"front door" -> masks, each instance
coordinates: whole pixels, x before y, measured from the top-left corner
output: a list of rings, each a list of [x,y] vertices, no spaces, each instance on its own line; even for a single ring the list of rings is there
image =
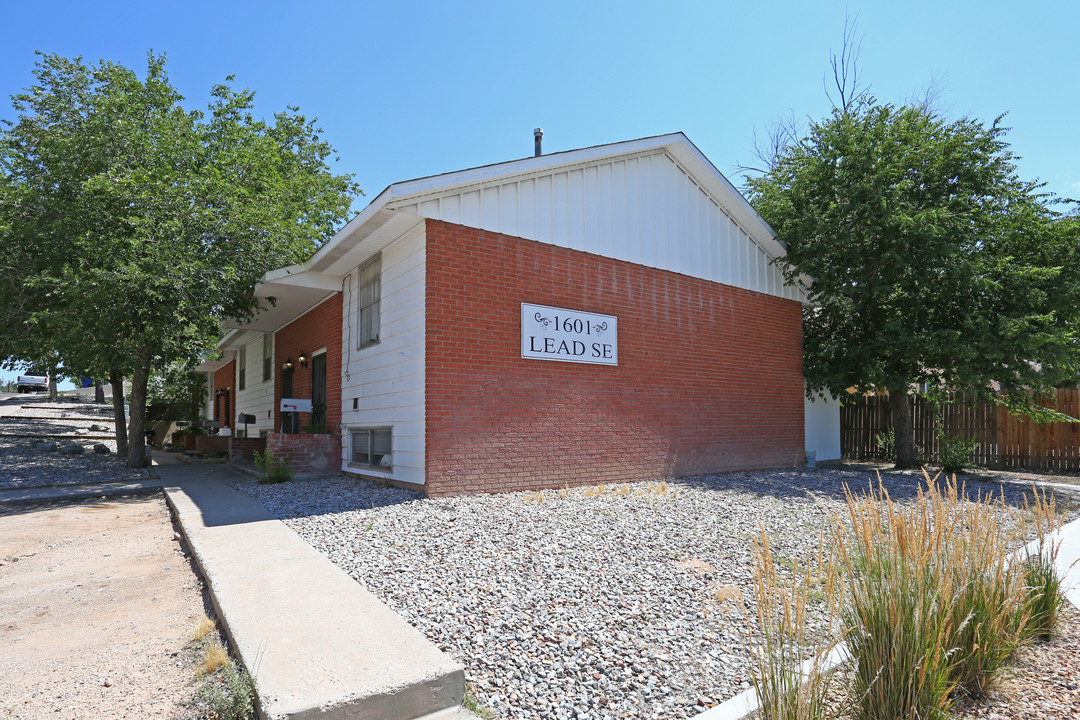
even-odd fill
[[[293,389],[294,369],[290,367],[284,370],[282,376],[282,398],[293,399]],[[287,433],[298,433],[298,413],[287,412],[282,415],[282,432]]]
[[[325,426],[326,420],[326,353],[322,353],[311,358],[311,392],[312,408],[310,419],[311,425]]]

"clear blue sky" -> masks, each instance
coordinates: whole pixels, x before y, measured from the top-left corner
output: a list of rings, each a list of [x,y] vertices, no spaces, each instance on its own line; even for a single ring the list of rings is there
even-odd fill
[[[337,170],[353,173],[370,200],[392,182],[532,155],[532,128],[544,127],[544,150],[550,152],[682,130],[738,186],[737,164],[753,164],[753,134],[763,135],[779,115],[821,118],[830,108],[822,87],[831,52],[840,50],[845,16],[856,18],[861,39],[861,73],[879,100],[899,102],[919,94],[936,78],[941,90],[939,105],[954,116],[968,115],[989,121],[1005,111],[1022,175],[1043,180],[1059,195],[1080,197],[1080,3],[852,2],[540,2],[228,2],[6,2],[0,32],[0,92],[6,97],[31,84],[36,50],[95,60],[105,58],[143,71],[147,51],[168,52],[170,77],[192,107],[205,107],[211,85],[234,73],[237,85],[256,90],[257,114],[268,116],[290,104],[317,118],[341,157]],[[3,101],[0,117],[12,119],[11,103]]]

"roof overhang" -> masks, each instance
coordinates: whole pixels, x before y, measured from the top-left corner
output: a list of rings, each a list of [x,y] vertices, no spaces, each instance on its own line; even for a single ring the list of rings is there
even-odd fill
[[[682,132],[526,158],[396,183],[389,186],[305,262],[266,273],[254,293],[263,303],[263,309],[248,321],[226,320],[223,325],[230,328],[273,333],[343,289],[344,277],[395,240],[424,222],[425,217],[395,209],[419,197],[467,186],[504,181],[508,178],[587,163],[604,158],[663,150],[680,162],[771,257],[786,255],[786,249],[777,239],[775,233],[734,186]]]

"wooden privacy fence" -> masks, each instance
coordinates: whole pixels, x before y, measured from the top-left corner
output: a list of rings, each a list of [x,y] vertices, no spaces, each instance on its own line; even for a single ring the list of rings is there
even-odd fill
[[[934,408],[923,396],[914,395],[911,400],[916,445],[921,456],[928,459],[936,458],[938,451],[937,422],[943,418],[945,434],[976,440],[972,459],[975,465],[993,468],[1033,468],[1061,471],[1080,471],[1080,423],[1052,422],[1040,425],[1029,419],[1012,415],[1004,407],[968,399],[959,394],[951,394],[942,409]],[[887,395],[849,397],[841,409],[841,453],[845,459],[862,460],[881,458],[882,450],[879,436],[884,437],[892,427],[889,399]],[[1074,418],[1080,417],[1080,389],[1064,387],[1043,398],[1042,405]]]

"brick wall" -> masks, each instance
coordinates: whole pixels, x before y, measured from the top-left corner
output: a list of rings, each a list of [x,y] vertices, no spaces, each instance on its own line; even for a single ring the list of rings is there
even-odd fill
[[[341,443],[340,436],[325,434],[295,433],[297,434],[269,433],[266,439],[266,449],[273,457],[276,462],[285,462],[293,474],[299,476],[310,475],[335,474],[340,471]]]
[[[214,398],[213,415],[212,419],[217,420],[224,426],[234,427],[235,423],[235,417],[227,417],[225,412],[226,406],[223,398],[218,398],[217,393],[221,390],[227,390],[228,396],[228,415],[235,416],[235,361],[230,361],[213,373],[213,380]]]
[[[341,373],[342,301],[341,292],[336,294],[284,327],[275,333],[275,371],[274,430],[281,429],[280,401],[282,397],[282,365],[288,357],[294,362],[293,389],[293,398],[311,399],[311,367],[301,368],[298,359],[301,352],[311,353],[326,346],[327,404],[327,430],[340,436],[339,426],[341,419]],[[299,423],[301,428],[310,421],[309,413],[301,413]]]
[[[586,253],[438,221],[427,220],[426,439],[426,490],[432,496],[650,479],[714,471],[793,466],[804,459],[801,306],[796,302]],[[525,302],[618,316],[618,367],[524,359],[520,357],[520,302]]]
[[[229,457],[230,461],[241,459],[250,461],[254,459],[254,452],[264,452],[266,447],[266,439],[261,437],[247,438],[231,437],[229,445]]]

